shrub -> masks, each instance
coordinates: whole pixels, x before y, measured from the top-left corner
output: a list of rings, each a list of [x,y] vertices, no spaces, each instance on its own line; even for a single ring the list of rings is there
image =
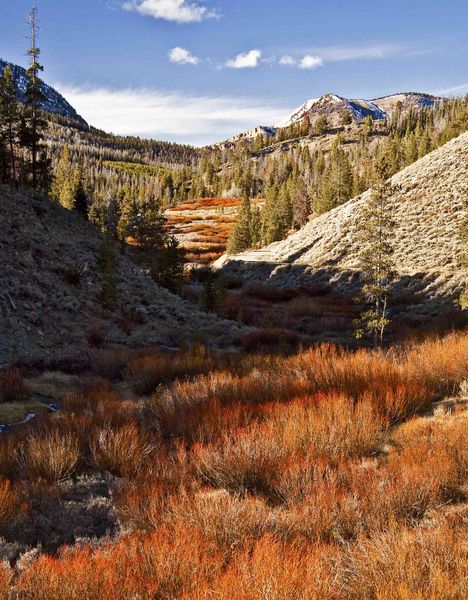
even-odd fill
[[[103,346],[107,336],[107,332],[105,328],[100,326],[96,326],[89,329],[86,333],[86,338],[90,346],[94,348],[100,348]]]
[[[333,598],[333,561],[336,551],[325,546],[316,546],[305,544],[291,545],[280,542],[268,535],[257,542],[253,549],[247,549],[229,565],[224,575],[214,587],[214,597],[224,600],[299,600],[322,600],[326,598]]]
[[[155,392],[158,386],[163,383],[167,383],[176,378],[182,378],[193,377],[198,374],[207,372],[214,368],[214,360],[208,352],[203,346],[195,346],[187,352],[171,354],[165,354],[159,351],[149,354],[145,356],[137,357],[130,361],[125,372],[125,377],[130,380],[134,389],[138,393],[148,395]]]
[[[381,535],[374,536],[369,540],[363,540],[354,547],[349,548],[339,572],[342,578],[341,587],[344,597],[352,599],[386,599],[395,600],[417,598],[461,600],[466,597],[466,557],[463,549],[464,533],[463,527],[452,526],[447,522],[434,527],[413,531],[392,527],[390,531]]]
[[[139,431],[135,424],[131,424],[118,427],[107,426],[94,432],[90,445],[93,461],[98,470],[107,471],[117,476],[133,475],[138,473],[144,462],[148,458],[155,448],[155,443],[151,441],[147,435]]]
[[[25,400],[27,396],[27,392],[25,387],[23,378],[20,370],[16,367],[10,366],[0,371],[0,402],[20,402]]]
[[[20,462],[24,468],[31,481],[43,480],[48,483],[56,483],[66,479],[74,472],[80,458],[80,447],[78,438],[74,433],[52,429],[30,435],[18,452]]]
[[[76,600],[81,597],[90,600],[113,600],[117,597],[128,598],[171,600],[178,598],[193,598],[197,590],[203,588],[220,570],[221,558],[201,537],[197,532],[184,529],[170,530],[162,528],[150,535],[137,534],[124,537],[114,544],[106,546],[93,552],[87,547],[75,550],[66,550],[60,558],[42,556],[20,575],[17,581],[16,590],[19,600]]]
[[[242,340],[242,344],[245,351],[250,352],[258,351],[262,349],[267,349],[271,351],[292,351],[298,347],[300,342],[300,337],[298,333],[286,330],[274,328],[256,330],[245,334]]]
[[[259,283],[255,284],[251,284],[245,287],[243,291],[245,295],[257,298],[269,302],[284,302],[290,300],[296,296],[298,291],[290,288],[281,288]]]
[[[22,495],[18,487],[14,485],[8,480],[0,479],[0,531],[6,527],[21,519],[27,507],[27,505],[23,502]],[[1,581],[1,570],[0,572],[0,583]]]
[[[13,577],[13,572],[7,563],[0,563],[0,597],[6,600],[10,597],[11,588],[10,587]]]

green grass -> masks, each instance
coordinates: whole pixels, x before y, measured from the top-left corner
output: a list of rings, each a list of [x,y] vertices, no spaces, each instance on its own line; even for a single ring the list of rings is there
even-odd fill
[[[45,405],[37,401],[25,401],[27,402],[0,403],[0,424],[10,424],[22,421],[28,413],[33,412],[37,413],[46,411],[47,409]]]
[[[149,165],[145,164],[120,161],[104,161],[102,165],[115,171],[123,172],[131,174],[158,177],[167,173],[170,173],[170,170],[163,167]]]

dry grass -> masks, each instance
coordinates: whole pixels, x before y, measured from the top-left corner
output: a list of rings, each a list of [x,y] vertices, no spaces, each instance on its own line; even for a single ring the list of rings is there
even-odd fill
[[[108,426],[94,432],[90,445],[92,458],[97,469],[101,471],[107,471],[117,476],[131,475],[138,473],[144,463],[155,449],[156,445],[148,436],[139,431],[135,424],[131,424],[118,427],[112,427]]]
[[[19,460],[31,482],[42,480],[51,484],[65,480],[74,472],[80,458],[80,446],[78,437],[73,432],[60,431],[56,428],[43,432],[38,432],[29,436],[18,452]]]
[[[6,600],[9,598],[11,588],[11,584],[13,577],[13,572],[7,563],[2,563],[4,564],[0,564],[0,597]]]
[[[220,562],[216,553],[204,541],[196,531],[159,529],[155,534],[124,537],[118,542],[95,552],[86,547],[80,550],[64,552],[63,556],[56,559],[45,556],[41,557],[19,576],[16,585],[16,592],[19,599],[30,600],[76,600],[83,598],[90,600],[113,600],[117,597],[132,598],[170,600],[184,595],[188,598],[219,572]]]
[[[468,575],[463,528],[449,522],[418,531],[403,530],[392,528],[388,532],[360,542],[347,553],[343,561],[342,574],[342,589],[346,598],[368,600],[411,600],[415,599],[434,600],[444,599],[461,600],[466,597]]]
[[[26,434],[18,430],[0,442],[1,473],[0,488],[0,525],[19,513],[25,492],[33,512],[39,487],[20,480],[45,481],[50,495],[66,484],[55,484],[83,468],[95,475],[103,471],[116,475],[111,493],[112,510],[120,524],[121,537],[89,546],[64,549],[55,556],[38,556],[14,575],[0,571],[0,584],[15,598],[27,600],[139,598],[150,600],[268,599],[463,600],[466,589],[466,560],[462,543],[465,536],[468,421],[461,398],[449,401],[432,417],[429,410],[435,400],[458,391],[467,377],[466,334],[454,334],[445,338],[384,352],[363,350],[351,352],[326,344],[290,357],[251,355],[219,358],[200,351],[165,357],[151,352],[134,355],[125,377],[144,390],[160,386],[152,397],[125,403],[105,381],[65,401],[63,411]],[[18,455],[25,470],[15,469],[10,456]]]

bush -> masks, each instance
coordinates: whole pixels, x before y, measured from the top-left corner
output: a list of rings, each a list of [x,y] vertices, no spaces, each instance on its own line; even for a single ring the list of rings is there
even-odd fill
[[[251,284],[245,287],[243,291],[245,295],[269,302],[283,302],[288,301],[297,296],[298,292],[297,290],[289,288],[282,288],[264,284],[257,283],[255,284]]]
[[[22,518],[27,507],[26,503],[23,502],[22,495],[18,487],[14,485],[8,480],[0,479],[0,532],[7,526],[11,525],[16,521]],[[1,569],[0,571],[0,588],[1,586]]]
[[[262,350],[276,351],[280,352],[285,351],[292,351],[298,347],[300,342],[300,336],[295,332],[281,329],[271,328],[269,329],[259,329],[245,334],[242,340],[242,344],[245,351],[252,352]]]
[[[65,480],[74,472],[80,458],[80,447],[78,437],[71,432],[62,432],[55,429],[48,431],[31,434],[19,450],[19,460],[31,481],[43,480],[51,484]]]
[[[155,443],[150,441],[147,435],[139,431],[136,425],[131,424],[118,427],[114,427],[108,426],[94,432],[92,440],[90,444],[91,452],[94,464],[100,471],[107,471],[117,476],[134,475],[138,472],[155,448]]]
[[[340,571],[342,579],[341,586],[345,597],[352,599],[372,598],[399,599],[421,598],[461,600],[466,597],[466,558],[463,548],[464,539],[463,528],[452,527],[449,522],[437,526],[415,531],[393,528],[387,533],[375,536],[368,540],[362,540],[358,545],[347,552]]]
[[[25,401],[27,397],[27,392],[24,383],[23,377],[20,370],[16,367],[10,366],[0,371],[0,402],[8,403]]]

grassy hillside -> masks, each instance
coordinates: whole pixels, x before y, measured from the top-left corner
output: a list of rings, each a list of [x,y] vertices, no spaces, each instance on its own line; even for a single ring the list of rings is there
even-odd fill
[[[412,303],[423,312],[449,307],[460,292],[466,279],[466,272],[459,266],[464,247],[459,232],[464,216],[464,201],[468,192],[468,134],[465,133],[406,168],[390,180],[395,189],[389,203],[395,226],[393,241],[398,276],[395,294],[418,293],[421,301]],[[332,286],[335,291],[354,293],[359,289],[359,267],[358,256],[360,248],[358,233],[362,210],[369,196],[367,192],[332,211],[315,219],[283,241],[275,243],[263,249],[220,259],[216,265],[226,273],[238,275],[246,282],[260,282],[288,288],[304,285]]]
[[[18,359],[49,358],[54,356],[81,355],[94,346],[105,344],[127,346],[163,345],[177,347],[190,341],[223,339],[223,346],[227,338],[235,341],[237,326],[204,313],[154,283],[152,279],[144,275],[128,257],[124,246],[115,242],[110,269],[101,266],[104,238],[93,225],[86,221],[75,211],[68,211],[45,197],[0,186],[0,246],[2,255],[0,301],[0,364]],[[109,303],[102,293],[110,283],[115,287],[115,297]]]

